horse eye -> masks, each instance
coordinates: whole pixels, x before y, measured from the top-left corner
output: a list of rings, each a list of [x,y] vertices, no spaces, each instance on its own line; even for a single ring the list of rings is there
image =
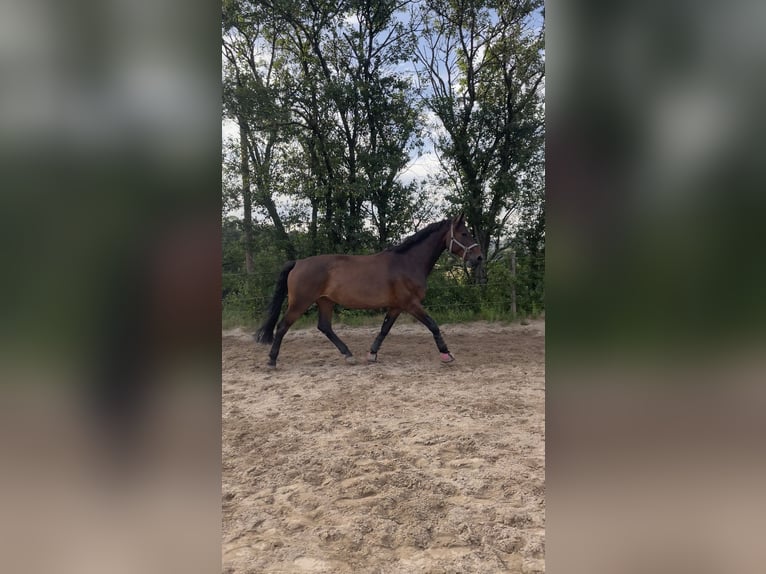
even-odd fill
[[[466,237],[468,234],[467,232],[462,232],[462,236]]]

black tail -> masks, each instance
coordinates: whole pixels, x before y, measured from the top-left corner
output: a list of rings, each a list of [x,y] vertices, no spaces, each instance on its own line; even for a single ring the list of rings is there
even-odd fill
[[[274,330],[280,314],[283,302],[287,295],[287,279],[289,274],[295,265],[296,261],[290,261],[285,264],[282,270],[277,281],[275,291],[272,299],[267,309],[267,318],[256,333],[255,338],[259,343],[270,344],[273,342],[274,334]]]

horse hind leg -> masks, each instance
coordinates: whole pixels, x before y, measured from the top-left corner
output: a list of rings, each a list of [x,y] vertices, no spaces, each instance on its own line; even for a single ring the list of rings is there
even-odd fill
[[[275,368],[281,345],[283,338],[291,326],[308,308],[311,304],[296,305],[291,301],[284,316],[277,326],[269,356],[269,360],[267,366],[271,368]]]
[[[332,316],[334,303],[327,299],[320,299],[317,303],[319,312],[319,316],[317,328],[328,338],[345,357],[347,362],[353,364],[355,361],[351,352],[347,346],[337,335],[332,328]]]

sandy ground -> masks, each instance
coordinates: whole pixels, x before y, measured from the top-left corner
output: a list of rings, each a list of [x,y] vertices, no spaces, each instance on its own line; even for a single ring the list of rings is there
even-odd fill
[[[223,478],[223,572],[228,573],[459,573],[544,572],[545,485],[544,466],[544,324],[541,320],[528,326],[480,323],[441,326],[443,334],[457,361],[451,366],[442,365],[431,334],[420,324],[397,324],[383,344],[376,365],[363,362],[377,327],[337,327],[337,332],[361,361],[357,366],[347,365],[332,344],[315,329],[289,332],[284,341],[277,371],[265,369],[268,347],[256,344],[248,333],[232,331],[223,334]]]

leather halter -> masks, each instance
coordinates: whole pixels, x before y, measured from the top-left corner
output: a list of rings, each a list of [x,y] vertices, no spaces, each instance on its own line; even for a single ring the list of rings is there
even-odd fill
[[[452,249],[453,242],[463,249],[463,253],[461,259],[465,262],[468,251],[474,247],[480,245],[476,242],[468,246],[467,247],[454,237],[454,221],[451,225],[451,238],[449,248],[450,253],[454,253]]]

